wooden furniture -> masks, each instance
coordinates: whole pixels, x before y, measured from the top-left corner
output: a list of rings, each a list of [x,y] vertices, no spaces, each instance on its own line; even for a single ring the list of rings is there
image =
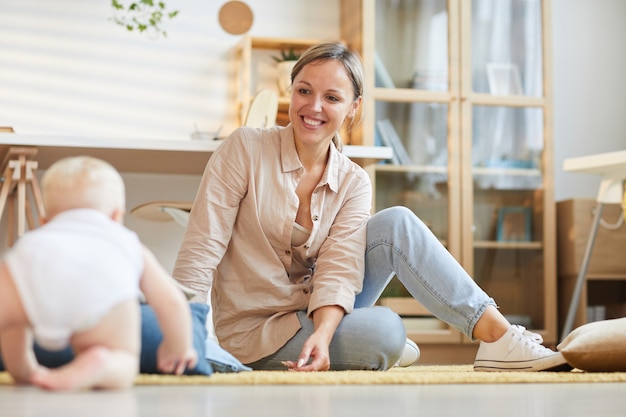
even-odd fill
[[[510,11],[491,7],[492,3],[478,0],[457,0],[384,2],[372,0],[341,0],[341,39],[361,53],[366,79],[361,128],[353,133],[352,142],[367,145],[384,144],[395,148],[395,163],[381,163],[368,167],[375,186],[375,210],[394,205],[408,206],[429,226],[451,253],[496,301],[506,316],[542,335],[547,345],[556,343],[556,266],[555,207],[553,194],[552,105],[550,1],[516,2]],[[430,346],[454,347],[453,352],[477,348],[457,331],[443,324],[434,325],[428,312],[407,296],[400,284],[393,281],[381,303],[390,306],[404,316],[409,336],[425,350]],[[498,214],[504,208],[521,209],[530,215],[530,235],[519,241],[498,241]]]
[[[589,233],[584,253],[582,257],[575,282],[570,279],[564,281],[565,290],[571,297],[561,336],[563,340],[576,324],[580,325],[587,321],[583,314],[586,314],[586,309],[581,309],[587,305],[587,290],[592,284],[588,280],[607,281],[613,281],[610,288],[614,298],[605,299],[603,303],[617,302],[618,312],[613,313],[614,317],[624,315],[623,299],[626,294],[626,287],[622,281],[626,280],[626,276],[619,274],[604,274],[596,275],[587,273],[592,261],[594,247],[605,205],[610,204],[624,204],[624,182],[626,178],[626,151],[613,152],[568,159],[564,161],[564,171],[601,175],[601,181],[596,201],[595,212],[589,226]],[[611,250],[602,252],[605,257],[621,255],[614,247],[610,244]]]
[[[237,92],[235,105],[239,112],[240,123],[242,124],[247,114],[251,99],[261,88],[272,88],[278,92],[277,80],[274,75],[276,75],[275,62],[270,55],[279,55],[279,51],[292,49],[297,52],[301,52],[319,42],[318,40],[308,39],[256,37],[245,35],[235,49],[237,68]],[[286,114],[289,103],[288,97],[279,96],[278,124],[284,125],[288,123]]]

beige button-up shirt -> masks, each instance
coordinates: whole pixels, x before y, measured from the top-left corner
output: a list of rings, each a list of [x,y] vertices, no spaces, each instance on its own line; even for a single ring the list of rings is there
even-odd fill
[[[230,135],[211,157],[207,165],[192,208],[189,222],[173,273],[175,279],[200,294],[192,301],[205,301],[210,290],[216,334],[222,346],[244,363],[250,363],[276,352],[301,328],[295,312],[306,309],[309,315],[317,308],[330,305],[339,305],[349,314],[353,309],[355,297],[362,289],[366,228],[370,213],[372,192],[370,179],[364,170],[331,145],[327,167],[311,198],[312,231],[307,241],[300,246],[292,247],[291,238],[299,202],[295,190],[304,171],[296,151],[292,126],[267,129],[240,128]]]

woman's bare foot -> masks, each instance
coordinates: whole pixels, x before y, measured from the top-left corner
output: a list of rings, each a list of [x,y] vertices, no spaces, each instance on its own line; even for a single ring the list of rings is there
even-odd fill
[[[98,382],[109,360],[111,353],[107,348],[96,346],[88,349],[80,353],[73,361],[66,365],[59,368],[53,369],[39,368],[32,376],[31,383],[41,388],[49,390],[74,390],[98,388]]]

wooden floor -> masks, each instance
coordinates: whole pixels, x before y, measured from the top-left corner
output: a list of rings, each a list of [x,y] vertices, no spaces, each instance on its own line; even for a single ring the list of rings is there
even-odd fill
[[[596,383],[592,384],[509,384],[487,385],[451,385],[283,386],[138,386],[126,391],[114,392],[49,393],[30,387],[0,386],[0,417],[58,416],[69,417],[224,417],[228,416],[281,417],[387,417],[422,416],[539,417],[586,417],[590,416],[619,417],[626,415],[626,383]]]

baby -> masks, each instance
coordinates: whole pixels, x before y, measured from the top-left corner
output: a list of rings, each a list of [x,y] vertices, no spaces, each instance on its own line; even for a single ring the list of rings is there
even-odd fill
[[[192,346],[191,313],[185,297],[151,252],[141,244],[136,234],[123,226],[125,210],[125,191],[123,179],[111,165],[99,159],[81,156],[62,159],[51,166],[42,178],[42,191],[46,217],[41,219],[42,226],[23,235],[0,262],[0,345],[6,368],[17,383],[30,383],[49,390],[91,389],[98,388],[110,389],[131,387],[139,370],[139,357],[141,341],[139,301],[141,293],[154,310],[163,333],[163,340],[158,350],[157,366],[162,372],[180,374],[188,367],[194,367],[198,357]],[[33,351],[33,338],[41,346],[49,350],[61,349],[70,345],[75,353],[75,359],[61,368],[49,369],[38,364]]]

